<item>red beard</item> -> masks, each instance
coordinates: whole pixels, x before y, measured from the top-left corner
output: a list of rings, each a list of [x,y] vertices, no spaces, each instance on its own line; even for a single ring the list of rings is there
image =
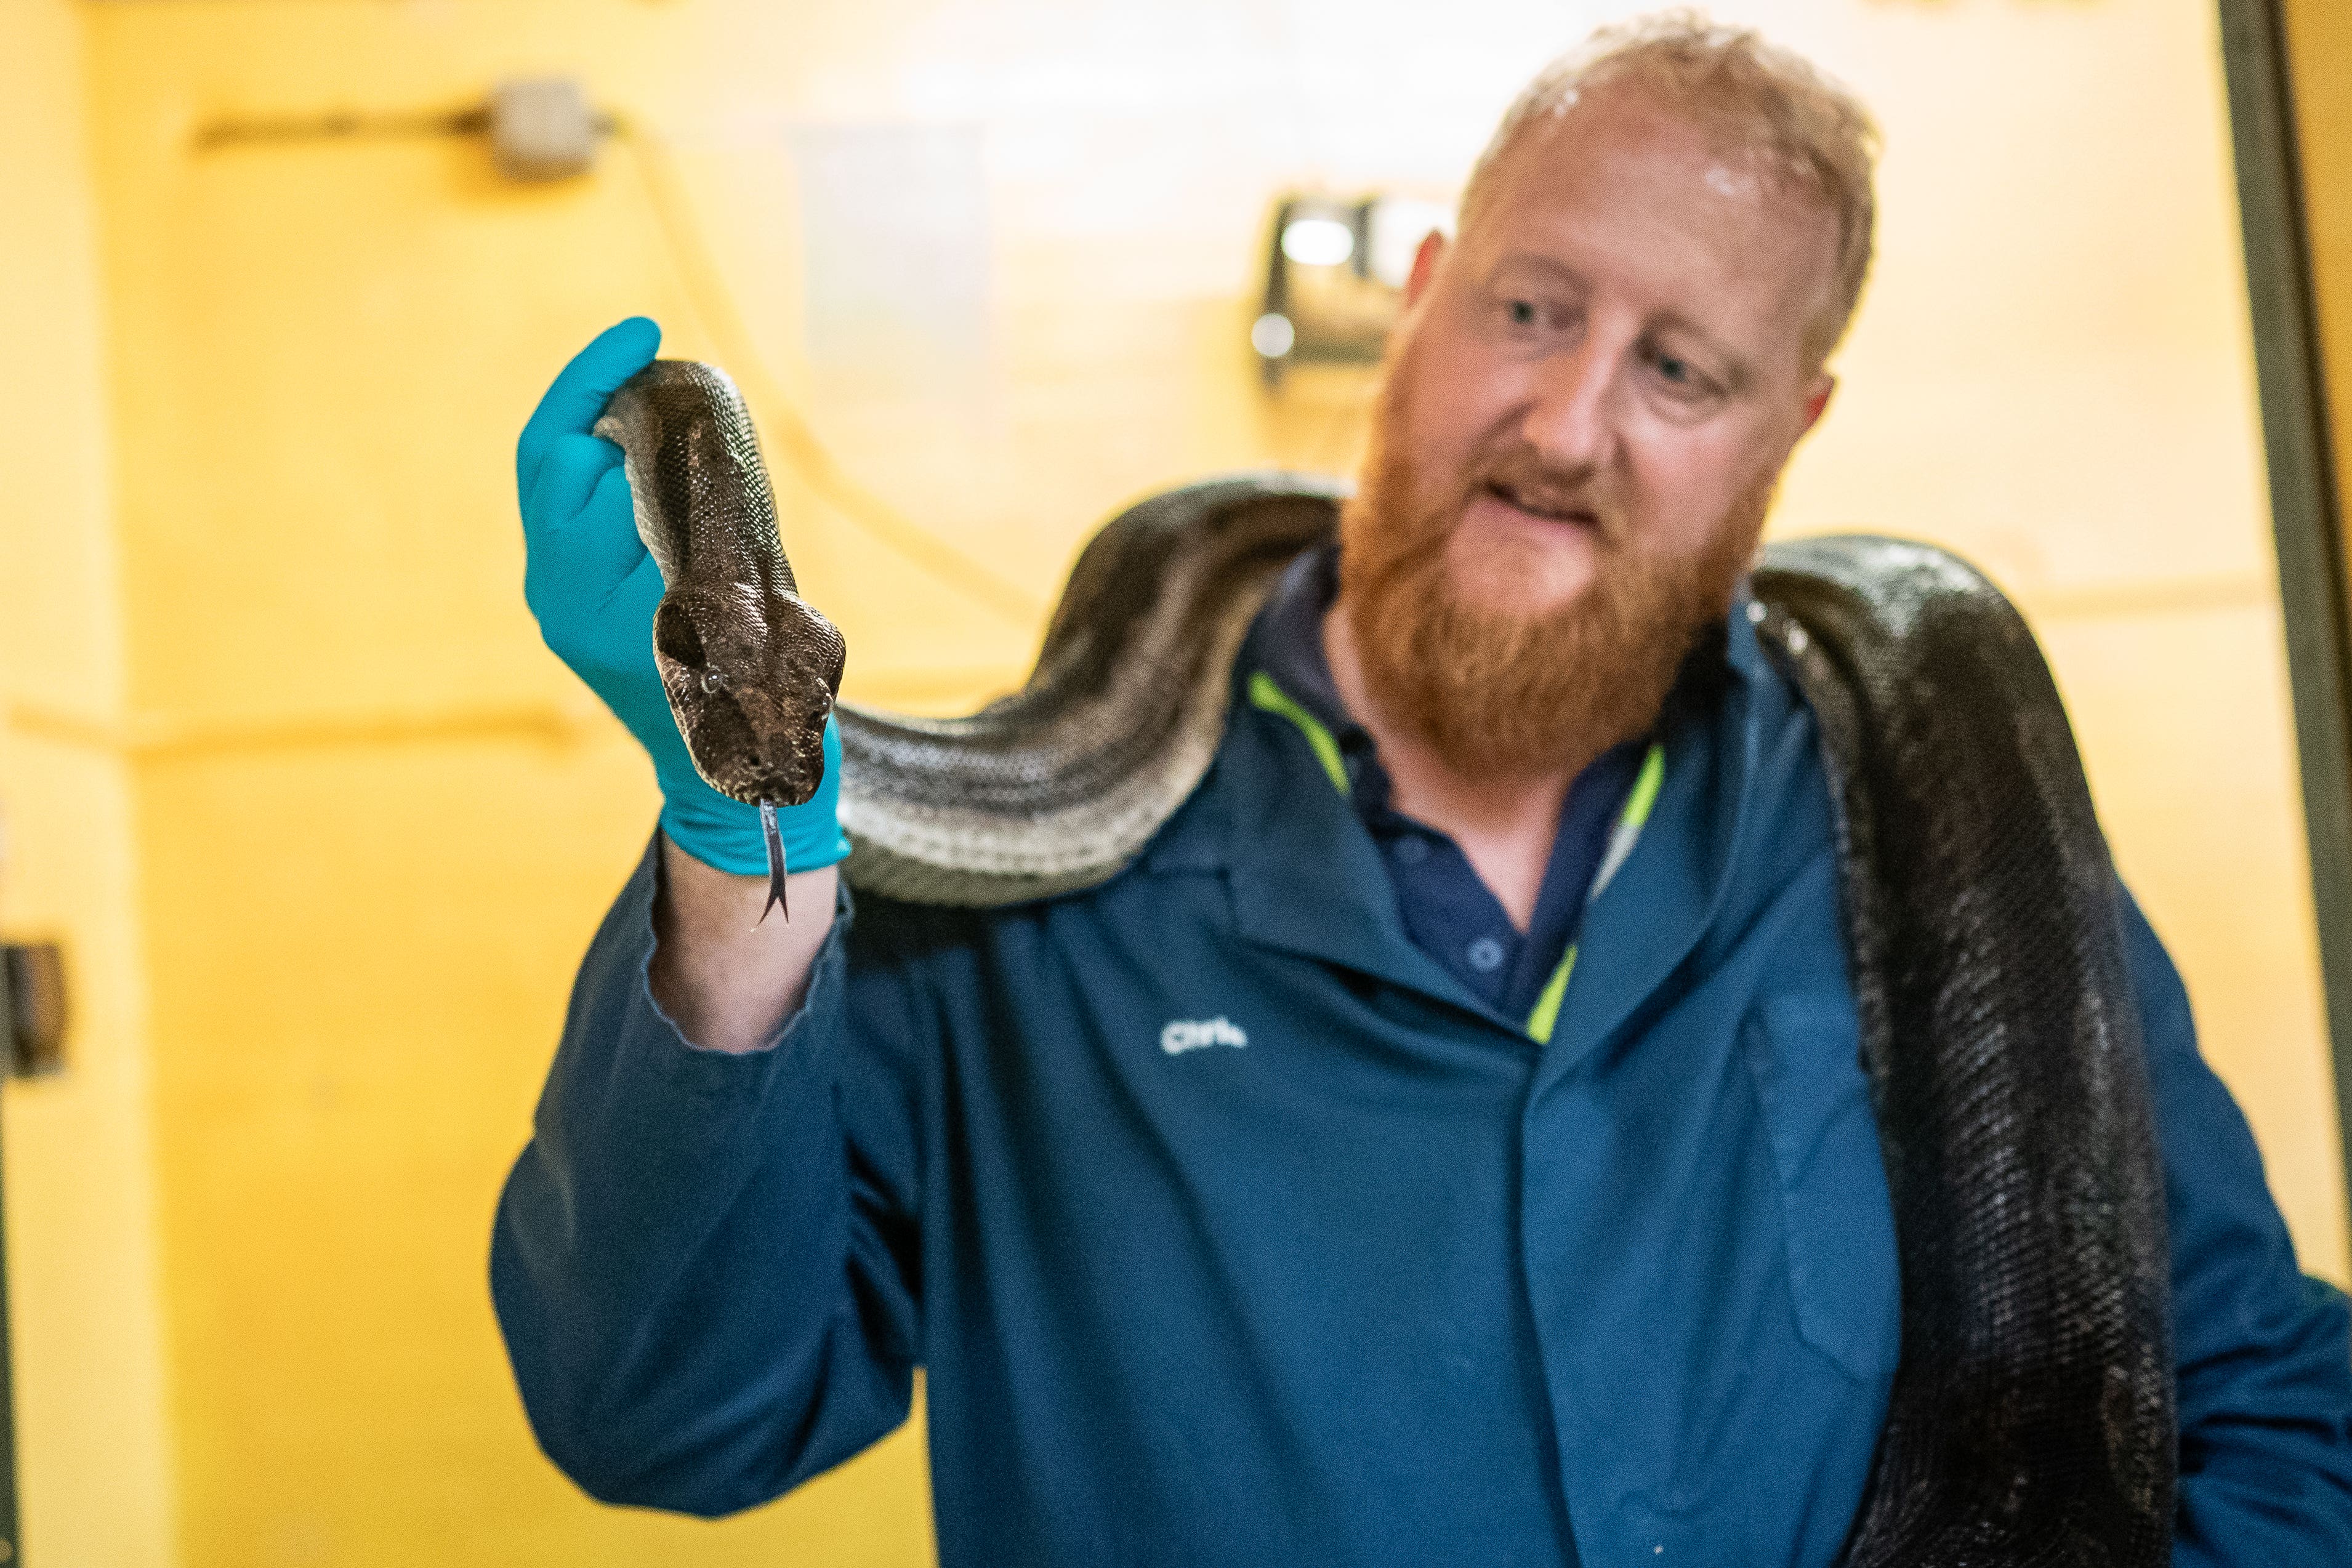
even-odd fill
[[[1384,719],[1419,734],[1461,774],[1528,778],[1575,767],[1651,728],[1695,639],[1726,614],[1773,492],[1770,474],[1745,495],[1712,533],[1707,549],[1686,558],[1662,554],[1628,537],[1615,507],[1596,506],[1594,576],[1572,603],[1538,617],[1510,615],[1463,602],[1448,580],[1446,543],[1469,501],[1490,481],[1504,479],[1524,494],[1570,494],[1588,487],[1545,466],[1531,448],[1517,442],[1474,460],[1460,488],[1419,515],[1409,510],[1417,477],[1401,441],[1399,377],[1381,395],[1359,494],[1342,510],[1339,606],[1348,618],[1367,689]]]

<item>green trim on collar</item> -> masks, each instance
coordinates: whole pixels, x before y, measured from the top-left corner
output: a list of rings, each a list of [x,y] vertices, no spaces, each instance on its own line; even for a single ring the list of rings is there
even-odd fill
[[[1654,810],[1663,780],[1665,752],[1662,742],[1651,744],[1634,784],[1621,811],[1603,861],[1586,899],[1588,909],[1629,855]],[[1549,1044],[1578,955],[1578,945],[1570,944],[1526,1020],[1526,1033],[1538,1044]]]
[[[1664,755],[1664,743],[1654,742],[1649,747],[1637,778],[1619,814],[1604,858],[1587,898],[1588,907],[1625,861],[1652,814],[1663,783]],[[1286,719],[1299,730],[1337,790],[1345,798],[1351,796],[1351,785],[1337,742],[1330,731],[1261,670],[1252,674],[1244,688],[1252,706]],[[1578,946],[1571,944],[1546,985],[1526,1021],[1526,1033],[1538,1044],[1547,1044],[1553,1033],[1578,955]]]
[[[1577,958],[1577,945],[1571,944],[1538,999],[1526,1022],[1526,1033],[1538,1044],[1548,1044],[1555,1027],[1567,986]]]
[[[1301,731],[1328,776],[1343,798],[1351,795],[1351,787],[1338,744],[1328,729],[1279,687],[1266,672],[1257,671],[1251,675],[1246,689],[1250,702],[1258,708],[1288,719]]]
[[[1587,898],[1588,902],[1598,897],[1630,854],[1654,809],[1663,780],[1664,756],[1663,742],[1654,742],[1646,754],[1640,771],[1620,815]]]

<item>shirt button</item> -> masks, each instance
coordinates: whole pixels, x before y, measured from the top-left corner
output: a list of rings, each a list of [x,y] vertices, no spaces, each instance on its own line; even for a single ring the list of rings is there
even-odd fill
[[[1427,860],[1430,851],[1427,841],[1417,836],[1409,834],[1399,839],[1393,848],[1394,858],[1401,863],[1407,866],[1419,865]]]
[[[1483,936],[1470,943],[1466,951],[1467,961],[1474,969],[1481,973],[1490,973],[1499,967],[1504,961],[1505,954],[1503,945],[1493,936]]]

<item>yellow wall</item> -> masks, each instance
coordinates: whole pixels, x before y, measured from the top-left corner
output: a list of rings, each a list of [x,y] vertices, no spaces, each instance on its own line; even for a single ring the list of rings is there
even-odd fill
[[[863,484],[1044,596],[1087,528],[1126,497],[1200,473],[1270,461],[1347,467],[1360,436],[1362,377],[1326,375],[1263,399],[1244,341],[1267,197],[1297,180],[1449,190],[1517,83],[1593,17],[1553,0],[1460,0],[1433,37],[1427,5],[1395,0],[761,4],[761,0],[181,0],[158,4],[0,0],[39,47],[26,64],[0,46],[0,104],[55,162],[0,166],[67,241],[26,250],[1,228],[9,337],[68,367],[25,428],[45,505],[5,504],[0,676],[20,698],[0,762],[22,849],[0,914],[73,921],[89,1006],[71,1079],[8,1092],[11,1256],[19,1262],[35,1531],[126,1476],[132,1505],[73,1525],[146,1542],[43,1552],[44,1563],[157,1562],[176,1488],[176,1560],[186,1564],[917,1563],[929,1552],[919,1439],[911,1430],[771,1511],[715,1526],[595,1509],[533,1452],[500,1359],[482,1281],[488,1211],[544,1068],[573,961],[649,825],[654,796],[641,759],[539,643],[520,601],[509,443],[547,375],[598,326],[641,308],[666,321],[672,352],[715,353],[635,162],[616,147],[593,177],[535,190],[500,184],[476,144],[426,140],[194,151],[192,132],[218,117],[456,108],[505,73],[579,71],[600,100],[660,135],[764,365]],[[2265,525],[2213,26],[2201,5],[1753,0],[1717,10],[1760,19],[1858,84],[1885,120],[1883,258],[1830,420],[1790,477],[1782,528],[1878,528],[1953,541],[2023,595],[2073,700],[2116,853],[2188,974],[2212,1056],[2251,1112],[2309,1268],[2345,1277],[2345,1229]],[[949,365],[901,345],[855,363],[808,352],[800,152],[827,126],[917,123],[977,152],[986,217],[984,344]],[[1034,634],[919,573],[787,483],[780,498],[802,580],[849,635],[853,696],[951,707],[1013,677]],[[104,286],[92,294],[76,82],[85,67]],[[68,1374],[114,1408],[64,1409]],[[23,1128],[57,1105],[50,1143]]]
[[[130,773],[119,754],[69,737],[101,734],[122,711],[123,669],[101,365],[104,335],[84,114],[82,40],[77,13],[62,0],[0,0],[0,931],[65,944],[75,1024],[66,1076],[0,1086],[0,1142],[5,1142],[7,1247],[26,1549],[34,1563],[131,1568],[169,1561],[172,1502],[164,1405],[138,905]],[[66,722],[41,735],[15,721],[30,710]]]

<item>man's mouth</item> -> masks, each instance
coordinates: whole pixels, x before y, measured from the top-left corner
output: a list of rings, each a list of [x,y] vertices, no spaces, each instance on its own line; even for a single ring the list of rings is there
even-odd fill
[[[1522,513],[1549,521],[1595,528],[1598,524],[1597,515],[1591,509],[1566,500],[1524,490],[1505,481],[1489,481],[1485,487],[1486,493]]]

